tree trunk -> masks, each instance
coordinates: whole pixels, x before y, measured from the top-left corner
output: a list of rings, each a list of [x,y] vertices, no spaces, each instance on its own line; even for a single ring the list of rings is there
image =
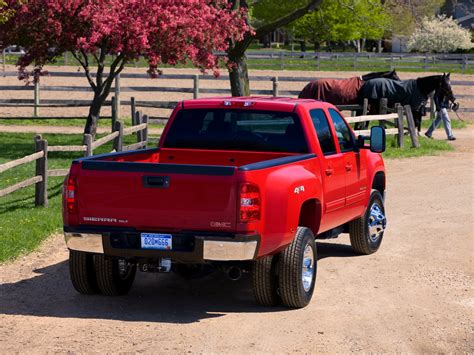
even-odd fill
[[[231,90],[232,96],[250,96],[250,87],[248,74],[247,59],[244,53],[241,54],[237,54],[234,56],[229,56],[229,58],[235,65],[229,69],[229,77],[231,86]]]
[[[84,130],[84,134],[91,134],[94,140],[97,132],[97,129],[98,121],[100,117],[100,113],[103,103],[100,97],[100,94],[96,93],[95,92],[94,96],[89,112]]]

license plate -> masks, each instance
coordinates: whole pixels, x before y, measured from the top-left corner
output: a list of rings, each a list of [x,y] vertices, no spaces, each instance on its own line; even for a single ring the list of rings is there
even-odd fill
[[[168,234],[143,233],[141,235],[141,246],[143,249],[164,250],[172,250],[172,235]]]

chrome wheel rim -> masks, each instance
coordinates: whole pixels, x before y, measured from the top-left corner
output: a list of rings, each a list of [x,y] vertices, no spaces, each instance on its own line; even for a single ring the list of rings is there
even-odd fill
[[[313,281],[315,269],[314,258],[314,253],[312,248],[308,243],[305,247],[304,251],[302,267],[302,281],[305,292],[308,292],[311,288]]]
[[[371,242],[377,242],[381,237],[386,227],[386,218],[380,206],[375,202],[371,207],[369,216],[368,221],[368,226],[369,238]]]

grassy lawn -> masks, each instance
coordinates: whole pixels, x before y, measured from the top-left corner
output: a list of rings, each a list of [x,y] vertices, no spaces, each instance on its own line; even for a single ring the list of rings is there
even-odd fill
[[[339,57],[337,60],[324,58],[319,61],[319,66],[317,69],[317,62],[312,51],[307,50],[304,58],[297,58],[285,57],[283,64],[280,58],[268,59],[248,58],[248,65],[249,69],[258,70],[291,70],[312,71],[316,70],[327,71],[352,71],[356,70],[365,71],[376,71],[391,70],[391,65],[400,72],[438,72],[449,71],[453,73],[474,74],[474,69],[471,64],[463,71],[460,64],[434,63],[428,63],[428,68],[424,68],[425,65],[422,60],[410,62],[399,61],[394,52],[394,59],[392,64],[388,58],[378,58],[374,57],[367,59],[363,57],[359,57],[354,68],[354,62],[352,57]],[[145,68],[149,67],[147,61],[142,58],[138,61],[133,63],[127,63],[127,67]],[[159,67],[163,69],[172,68],[195,68],[191,63],[179,63],[175,66],[172,66],[164,64]],[[80,67],[80,65],[72,56],[68,56],[67,65],[75,67]],[[7,64],[15,64],[18,56],[7,55],[6,60]],[[65,64],[64,60],[61,56],[53,65],[61,66]],[[107,65],[111,65],[112,59],[109,55],[106,60]],[[262,49],[262,52],[272,51],[278,52],[278,50]],[[279,52],[290,52],[284,49]],[[94,63],[91,57],[91,62],[93,67]],[[251,49],[251,53],[256,51]]]
[[[0,199],[0,262],[10,260],[20,255],[35,249],[43,240],[53,233],[58,231],[62,228],[61,205],[61,190],[64,177],[50,177],[48,183],[49,208],[34,207],[34,186],[17,191]],[[34,153],[33,134],[5,133],[0,133],[0,164]],[[35,163],[33,162],[12,169],[0,174],[0,190],[35,175]],[[48,157],[48,169],[68,168],[73,159],[81,156],[81,153],[67,152],[51,152]],[[82,141],[82,135],[62,135],[46,134],[42,136],[47,140],[49,145],[80,145]],[[112,142],[95,150],[96,154],[105,153],[112,150]],[[130,144],[136,142],[136,138],[128,135],[124,144]]]

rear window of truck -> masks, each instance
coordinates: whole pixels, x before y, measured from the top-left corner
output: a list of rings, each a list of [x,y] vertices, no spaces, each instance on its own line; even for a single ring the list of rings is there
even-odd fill
[[[264,111],[217,109],[187,109],[179,111],[166,137],[163,147],[172,148],[205,149],[216,150],[265,151],[279,152],[308,153],[308,147],[302,126],[299,117],[293,113]]]

